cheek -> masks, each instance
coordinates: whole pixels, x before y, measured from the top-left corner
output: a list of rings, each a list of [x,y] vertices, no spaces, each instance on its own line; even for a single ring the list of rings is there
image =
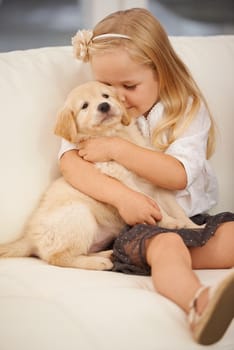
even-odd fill
[[[145,103],[148,108],[155,104],[158,100],[159,93],[158,90],[158,84],[155,83],[150,85],[142,94],[143,97],[144,95]]]
[[[142,99],[142,95],[141,91],[136,91],[134,92],[127,92],[125,95],[126,100],[129,102],[130,102],[131,105],[135,105],[135,106],[140,104]]]
[[[145,91],[141,91],[136,94],[132,100],[134,105],[142,112],[144,112],[144,110],[147,106],[149,102],[149,96]]]
[[[146,90],[148,91],[141,91],[135,98],[135,103],[133,103],[134,107],[135,107],[135,111],[133,111],[133,113],[135,112],[135,116],[143,115],[148,112],[157,101],[157,91],[153,90],[153,91]]]

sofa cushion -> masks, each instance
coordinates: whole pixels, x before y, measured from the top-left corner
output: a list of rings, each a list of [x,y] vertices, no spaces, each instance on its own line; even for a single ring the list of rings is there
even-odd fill
[[[84,65],[73,58],[71,47],[61,47],[57,48],[45,48],[22,51],[18,51],[0,54],[1,127],[0,135],[1,143],[0,151],[1,167],[1,192],[0,200],[1,220],[1,235],[0,240],[10,240],[21,234],[24,223],[36,205],[42,193],[53,179],[58,175],[57,156],[60,140],[53,133],[57,110],[61,107],[69,91],[77,84],[89,79],[88,65]]]
[[[0,336],[1,350],[67,350],[193,350],[201,350],[205,348],[195,343],[188,328],[188,324],[184,312],[172,302],[154,291],[151,278],[144,276],[131,276],[113,272],[97,271],[87,271],[78,269],[50,266],[43,262],[32,258],[3,259],[0,263]],[[210,350],[233,350],[234,340],[234,322],[222,340],[218,343],[211,346]],[[215,283],[229,273],[225,270],[198,271],[198,275],[204,283]]]

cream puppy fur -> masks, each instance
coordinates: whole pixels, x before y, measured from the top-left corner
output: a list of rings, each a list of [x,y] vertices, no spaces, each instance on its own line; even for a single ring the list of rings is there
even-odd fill
[[[27,223],[22,237],[14,242],[0,245],[0,257],[7,257],[36,256],[50,264],[67,267],[102,270],[112,269],[111,251],[105,251],[109,244],[119,233],[125,224],[114,207],[100,202],[76,190],[60,176],[49,188],[43,196],[38,206]],[[80,139],[99,135],[106,136],[116,136],[124,138],[143,147],[150,147],[136,125],[135,120],[131,121],[123,106],[118,100],[114,90],[110,87],[97,82],[89,82],[74,88],[68,96],[64,107],[59,114],[54,133],[75,144]],[[185,214],[176,201],[174,196],[170,191],[159,189],[117,163],[112,161],[108,162],[96,163],[95,165],[102,172],[117,179],[136,191],[142,192],[156,200],[162,212],[162,219],[159,225],[170,228],[189,227],[197,227]]]

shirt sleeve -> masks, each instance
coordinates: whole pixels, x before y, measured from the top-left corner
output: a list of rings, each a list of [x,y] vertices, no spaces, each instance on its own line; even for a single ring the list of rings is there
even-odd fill
[[[74,144],[73,144],[62,138],[60,149],[58,153],[58,159],[60,159],[65,152],[75,149],[76,150],[79,148]]]
[[[166,153],[178,159],[183,165],[185,169],[187,176],[187,188],[193,183],[202,171],[205,166],[206,162],[206,153],[208,136],[211,123],[208,111],[204,104],[201,105],[196,117],[195,117],[190,125],[180,137],[169,146],[165,153]]]

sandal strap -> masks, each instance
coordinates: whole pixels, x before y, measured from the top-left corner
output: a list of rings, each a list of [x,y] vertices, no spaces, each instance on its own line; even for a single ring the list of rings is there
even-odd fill
[[[192,324],[198,320],[200,316],[197,313],[196,309],[197,301],[201,294],[205,289],[210,288],[207,286],[201,286],[196,292],[193,298],[189,304],[189,309],[188,320],[190,324]]]

